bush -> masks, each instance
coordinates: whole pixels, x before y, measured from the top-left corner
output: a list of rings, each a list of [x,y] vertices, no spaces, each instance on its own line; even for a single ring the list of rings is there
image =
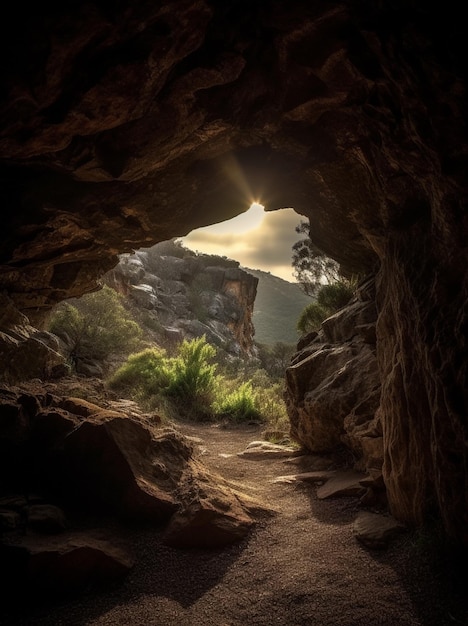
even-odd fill
[[[353,294],[353,287],[351,283],[343,281],[337,281],[337,282],[325,285],[320,288],[317,294],[317,303],[324,309],[328,311],[334,312],[347,305]]]
[[[72,357],[83,358],[104,359],[113,353],[122,353],[129,352],[137,346],[142,334],[141,328],[132,319],[121,303],[118,295],[111,287],[104,286],[100,291],[58,305],[49,318],[48,330],[61,338],[67,346]]]
[[[241,376],[223,375],[217,374],[217,365],[209,362],[216,357],[216,349],[203,337],[189,341],[185,340],[180,346],[175,356],[168,356],[166,351],[159,349],[148,349],[128,357],[127,362],[118,369],[108,381],[108,385],[115,390],[120,389],[149,408],[162,410],[172,419],[182,417],[199,421],[209,419],[225,419],[240,423],[252,420],[269,421],[274,429],[287,430],[288,419],[283,398],[284,382],[275,383],[265,370],[257,369],[250,374],[244,372]]]
[[[242,422],[260,419],[261,415],[256,405],[256,400],[251,382],[244,382],[231,392],[217,400],[214,404],[215,413],[219,416],[226,417],[237,422]]]
[[[354,281],[343,280],[321,286],[317,293],[317,301],[310,304],[305,307],[300,316],[297,323],[297,329],[302,335],[312,331],[318,331],[323,321],[337,311],[347,305],[353,294],[355,285]]]
[[[273,379],[283,378],[286,369],[290,363],[292,357],[296,351],[296,347],[292,344],[288,344],[283,342],[277,342],[272,346],[265,344],[257,343],[258,353],[258,357],[262,369],[266,371]]]
[[[183,341],[174,357],[170,356],[162,349],[147,349],[139,353],[130,355],[125,364],[120,367],[108,381],[108,385],[114,389],[120,389],[146,404],[155,405],[155,396],[159,396],[158,404],[165,404],[164,398],[169,398],[173,409],[177,409],[179,415],[197,420],[211,417],[216,379],[216,365],[208,363],[216,354],[216,349],[206,342],[206,338],[203,336],[196,339]]]
[[[328,312],[324,307],[320,306],[317,302],[313,302],[305,307],[300,316],[297,322],[297,329],[302,334],[306,334],[312,331],[318,331],[323,320],[328,316]]]
[[[178,350],[177,356],[169,360],[168,368],[170,380],[168,386],[165,390],[165,394],[169,396],[176,396],[184,400],[191,401],[204,399],[208,400],[214,388],[216,365],[208,363],[216,356],[216,348],[205,341],[207,337],[203,336],[192,340],[184,340]]]
[[[168,371],[166,354],[164,350],[157,348],[149,348],[141,352],[129,356],[126,363],[121,366],[111,377],[108,381],[110,388],[136,392],[144,397],[148,397],[159,393],[168,386],[170,379],[170,374]]]

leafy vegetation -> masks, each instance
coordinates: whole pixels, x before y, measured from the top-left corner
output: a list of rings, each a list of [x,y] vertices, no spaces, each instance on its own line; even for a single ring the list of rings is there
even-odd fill
[[[111,389],[137,401],[146,409],[153,410],[171,420],[184,419],[204,421],[215,420],[239,424],[253,421],[264,424],[267,432],[283,439],[289,431],[289,422],[284,401],[284,372],[295,350],[296,330],[290,343],[279,341],[257,345],[259,358],[235,356],[209,343],[205,336],[191,340],[168,342],[158,318],[150,311],[142,310],[121,297],[111,287],[105,286],[99,291],[59,305],[50,317],[48,329],[60,337],[72,360],[78,364],[80,359],[93,359],[109,368],[118,360],[121,364],[105,382]],[[279,292],[285,303],[295,302],[295,297],[308,299],[296,286],[269,275],[276,284],[270,305],[274,315]],[[188,254],[194,259],[194,263],[205,265],[219,265],[219,257],[198,256],[186,250],[176,241],[162,244],[162,253],[181,258]],[[188,293],[190,305],[202,315],[205,309],[204,294],[210,285],[203,276],[192,280]],[[161,258],[151,249],[148,253],[155,267],[161,262]],[[224,259],[225,267],[239,267],[238,262]],[[288,309],[285,313],[288,321],[295,317]],[[285,324],[283,319],[280,324],[284,330]]]
[[[183,341],[174,356],[170,356],[162,349],[147,349],[139,353],[130,355],[127,360],[108,380],[109,387],[131,396],[149,407],[163,410],[169,418],[178,417],[200,421],[209,420],[227,420],[238,423],[253,421],[271,423],[276,430],[281,426],[287,431],[288,425],[286,411],[282,396],[284,382],[274,381],[266,371],[252,366],[252,371],[248,374],[248,365],[242,373],[237,367],[237,376],[215,361],[217,354],[216,348],[207,342],[204,336],[196,339]]]
[[[310,237],[310,225],[308,221],[301,221],[296,228],[296,232],[305,236],[293,245],[293,252],[292,263],[296,279],[303,291],[309,295],[316,295],[318,291],[324,283],[330,284],[338,281],[343,278],[342,268],[335,260],[329,257],[314,244]]]
[[[220,390],[214,404],[215,414],[218,416],[226,417],[236,422],[242,422],[258,420],[262,417],[261,413],[257,404],[257,399],[251,382],[243,382],[231,391],[224,394]]]
[[[49,319],[47,329],[62,339],[72,359],[85,358],[104,359],[114,353],[128,353],[137,347],[142,336],[141,328],[131,317],[122,304],[118,295],[111,287],[104,286],[101,290],[61,304],[55,308]]]
[[[316,301],[306,305],[300,314],[297,323],[297,329],[299,333],[304,334],[314,331],[318,331],[323,321],[348,303],[352,296],[356,287],[357,277],[346,276],[341,266],[334,260],[326,256],[313,242],[310,236],[310,225],[308,221],[301,221],[296,228],[296,233],[307,235],[294,244],[292,262],[296,279],[305,293],[316,297]]]
[[[297,323],[297,330],[302,334],[306,334],[312,331],[318,331],[322,322],[328,317],[346,305],[352,297],[354,289],[354,282],[341,280],[331,284],[321,286],[317,293],[317,301],[306,306],[299,317]]]

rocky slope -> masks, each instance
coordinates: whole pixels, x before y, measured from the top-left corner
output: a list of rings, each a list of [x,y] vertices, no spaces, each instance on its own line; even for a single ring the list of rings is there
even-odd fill
[[[160,342],[164,345],[176,344],[183,340],[205,335],[208,342],[232,356],[250,357],[255,355],[254,332],[252,317],[258,279],[239,268],[238,262],[208,255],[195,254],[173,242],[169,241],[129,254],[121,255],[117,266],[103,277],[104,282],[129,298],[145,314],[142,318],[144,325],[154,330]]]
[[[374,279],[362,280],[349,304],[324,321],[320,330],[301,339],[298,350],[286,372],[287,389],[286,396],[292,436],[307,449],[315,453],[340,453],[345,456],[343,462],[353,465],[356,470],[365,471],[369,477],[367,485],[369,489],[368,500],[376,501],[385,499],[382,471],[384,459],[383,435],[380,408],[381,385],[376,354],[376,324],[375,289]]]

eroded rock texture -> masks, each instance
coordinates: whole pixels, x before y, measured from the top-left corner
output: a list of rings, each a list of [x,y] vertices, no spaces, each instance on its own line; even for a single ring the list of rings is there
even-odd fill
[[[253,338],[255,333],[252,318],[258,279],[239,267],[239,262],[209,255],[195,254],[170,242],[164,242],[147,249],[142,249],[133,254],[121,255],[117,266],[103,277],[103,281],[133,301],[139,309],[145,310],[147,323],[158,327],[160,343],[176,343],[205,335],[207,341],[231,356],[252,356],[256,353]]]
[[[56,5],[46,2],[26,10],[20,2],[13,5],[0,33],[3,89],[0,141],[2,208],[0,287],[19,310],[37,324],[50,306],[63,298],[93,289],[97,277],[117,263],[117,254],[188,232],[192,228],[234,215],[256,198],[272,208],[291,205],[313,221],[313,240],[351,272],[377,273],[377,357],[382,390],[380,409],[385,456],[384,473],[393,513],[404,521],[419,522],[433,506],[441,512],[449,534],[468,543],[467,491],[467,218],[466,48],[461,5],[445,10],[423,1],[212,2],[200,0],[150,3],[122,1],[115,5],[101,2]],[[7,343],[15,331],[6,326]]]
[[[356,295],[348,305],[323,322],[321,330],[311,342],[294,356],[286,372],[287,388],[286,399],[293,438],[314,453],[331,453],[344,445],[351,451],[356,469],[366,471],[376,477],[381,472],[383,461],[383,442],[381,421],[378,413],[381,389],[375,346],[375,324],[376,318],[374,281],[368,278],[356,289]]]

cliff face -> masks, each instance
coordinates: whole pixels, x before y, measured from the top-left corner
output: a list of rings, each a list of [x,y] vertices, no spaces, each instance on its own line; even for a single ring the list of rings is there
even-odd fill
[[[158,329],[160,340],[166,344],[205,335],[208,341],[229,354],[239,356],[253,356],[255,352],[252,316],[258,279],[239,268],[239,263],[208,255],[197,255],[170,242],[164,242],[146,250],[141,250],[133,254],[121,255],[118,265],[102,278],[105,282],[132,300],[138,308],[145,311],[144,321],[149,328]]]
[[[56,6],[50,3],[26,11],[14,4],[0,35],[4,94],[0,107],[1,125],[0,141],[2,212],[0,286],[3,300],[36,323],[56,301],[94,289],[96,279],[117,264],[117,255],[185,234],[196,227],[231,217],[259,199],[269,208],[292,207],[312,220],[314,243],[351,271],[376,275],[376,357],[381,388],[379,413],[382,424],[384,475],[392,510],[399,518],[418,523],[433,506],[440,511],[449,534],[467,543],[468,513],[467,337],[468,311],[467,207],[468,171],[466,40],[461,4],[444,11],[426,2],[294,2],[211,3],[201,0],[151,3],[122,1],[114,6],[96,2]],[[2,337],[2,362],[9,364],[11,346],[29,345],[29,354],[45,350],[30,328],[18,334],[14,315],[5,320]]]
[[[321,330],[300,342],[301,348],[294,357],[286,373],[287,388],[286,399],[291,425],[291,435],[306,448],[315,453],[326,453],[346,448],[356,470],[365,471],[373,480],[373,489],[378,492],[382,484],[382,473],[384,448],[380,408],[381,400],[381,385],[376,352],[376,325],[375,286],[373,278],[368,278],[359,285],[354,297],[348,305],[323,322]]]

